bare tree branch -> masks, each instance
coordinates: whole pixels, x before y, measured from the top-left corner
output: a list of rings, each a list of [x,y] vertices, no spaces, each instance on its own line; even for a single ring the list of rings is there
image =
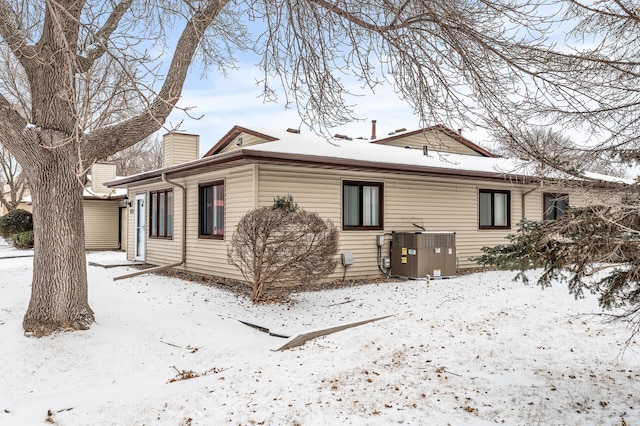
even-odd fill
[[[18,17],[7,0],[0,0],[0,36],[15,55],[17,59],[24,63],[35,55],[33,47],[28,45],[26,35],[18,23]]]
[[[95,62],[99,58],[107,52],[109,40],[123,17],[130,8],[133,3],[133,0],[124,0],[116,5],[103,27],[98,30],[92,37],[93,41],[90,45],[88,53],[86,57],[79,56],[78,60],[80,68],[80,72],[86,72]]]
[[[120,150],[132,145],[160,128],[179,99],[187,72],[202,36],[207,28],[220,12],[226,1],[211,0],[202,11],[196,11],[185,27],[177,43],[172,61],[168,71],[166,80],[155,98],[145,110],[137,116],[118,124],[100,129],[87,135],[83,150],[86,163],[110,154],[115,150]]]

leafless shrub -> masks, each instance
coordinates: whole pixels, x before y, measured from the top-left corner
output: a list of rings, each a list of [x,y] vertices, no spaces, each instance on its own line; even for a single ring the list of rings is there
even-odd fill
[[[316,213],[306,211],[295,206],[291,208],[261,207],[248,212],[240,221],[231,241],[227,254],[229,263],[239,269],[246,281],[252,284],[253,289],[251,297],[253,301],[261,301],[265,290],[278,284],[309,283],[329,275],[335,270],[337,263],[335,258],[338,248],[338,230],[330,220],[325,221]]]

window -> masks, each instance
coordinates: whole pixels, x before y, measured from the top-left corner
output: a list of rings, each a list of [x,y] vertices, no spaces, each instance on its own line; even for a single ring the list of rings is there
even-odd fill
[[[166,190],[156,191],[150,192],[150,237],[155,238],[172,238],[173,232],[173,192],[170,188]]]
[[[383,183],[343,181],[343,229],[348,230],[378,230],[383,229]]]
[[[561,194],[543,193],[543,220],[552,220],[560,218],[564,215],[568,205],[568,194]]]
[[[506,229],[510,228],[510,191],[479,189],[479,229]]]
[[[206,238],[223,239],[224,235],[224,182],[221,181],[210,183],[199,185],[199,238]]]

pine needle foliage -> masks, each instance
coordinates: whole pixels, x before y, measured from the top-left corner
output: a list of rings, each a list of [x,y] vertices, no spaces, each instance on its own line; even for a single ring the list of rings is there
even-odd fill
[[[631,322],[634,336],[640,331],[640,218],[637,205],[619,205],[615,207],[591,206],[580,208],[569,208],[564,216],[555,220],[538,222],[522,221],[519,225],[518,233],[508,235],[509,244],[483,248],[483,256],[472,259],[483,265],[519,271],[514,279],[529,283],[526,271],[540,268],[544,271],[536,284],[547,288],[557,281],[567,283],[570,293],[577,298],[584,297],[585,292],[597,294],[600,306],[607,310],[622,308],[615,314],[611,314],[612,319],[622,319]]]

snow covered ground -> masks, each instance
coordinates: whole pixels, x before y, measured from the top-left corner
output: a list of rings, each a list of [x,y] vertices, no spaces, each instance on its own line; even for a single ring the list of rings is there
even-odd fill
[[[21,322],[29,300],[32,258],[3,258],[16,252],[0,245],[0,425],[259,425],[391,425],[481,425],[486,424],[543,425],[640,425],[640,338],[622,353],[629,331],[624,324],[606,324],[598,317],[578,315],[600,312],[594,297],[576,301],[562,284],[546,290],[513,282],[509,272],[480,273],[447,280],[389,283],[294,295],[291,303],[255,306],[245,298],[201,284],[158,276],[143,276],[115,282],[111,278],[131,271],[127,268],[88,267],[90,303],[96,314],[96,323],[90,330],[36,339],[23,337]],[[393,317],[326,336],[286,351],[273,351],[286,341],[241,324],[238,320],[249,321],[286,335],[393,313]],[[123,258],[121,253],[89,253],[88,260]]]

